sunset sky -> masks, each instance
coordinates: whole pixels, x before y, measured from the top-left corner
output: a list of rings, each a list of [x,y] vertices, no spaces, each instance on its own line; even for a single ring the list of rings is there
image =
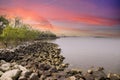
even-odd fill
[[[116,36],[120,36],[120,0],[0,0],[0,15],[6,15],[10,17],[13,17],[18,16],[22,18],[24,22],[32,25],[33,27],[34,28],[42,30],[49,30],[54,32],[60,35],[71,35],[78,36],[89,35],[87,36],[95,35]]]

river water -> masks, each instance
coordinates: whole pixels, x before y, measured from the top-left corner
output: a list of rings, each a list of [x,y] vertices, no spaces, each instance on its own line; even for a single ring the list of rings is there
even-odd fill
[[[54,41],[54,43],[57,43],[62,50],[62,54],[65,58],[66,56],[65,62],[70,63],[70,67],[73,68],[80,68],[84,70],[86,70],[92,67],[98,67],[100,66],[105,68],[106,72],[119,73],[120,73],[120,38],[100,38],[84,37],[67,37],[63,38],[60,38]]]

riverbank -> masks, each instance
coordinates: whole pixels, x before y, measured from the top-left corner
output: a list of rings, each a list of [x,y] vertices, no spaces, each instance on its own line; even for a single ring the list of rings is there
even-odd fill
[[[61,55],[61,50],[58,46],[58,45],[53,43],[43,42],[35,41],[37,42],[27,43],[23,44],[25,45],[20,45],[15,48],[11,49],[0,49],[0,79],[3,80],[118,80],[120,79],[120,75],[116,74],[108,73],[110,74],[105,74],[104,72],[104,68],[100,67],[96,69],[91,69],[86,72],[82,72],[82,70],[78,69],[68,69],[69,64],[64,62],[65,57]]]

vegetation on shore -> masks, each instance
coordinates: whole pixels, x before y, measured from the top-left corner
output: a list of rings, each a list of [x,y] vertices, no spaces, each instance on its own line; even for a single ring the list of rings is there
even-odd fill
[[[0,42],[3,43],[7,48],[7,46],[9,43],[13,43],[18,44],[20,42],[30,41],[34,40],[45,39],[56,38],[56,35],[53,33],[49,31],[42,31],[36,30],[31,28],[30,25],[22,23],[21,20],[22,19],[17,18],[13,19],[16,21],[14,21],[14,25],[11,25],[11,21],[5,18],[5,16],[0,16]]]

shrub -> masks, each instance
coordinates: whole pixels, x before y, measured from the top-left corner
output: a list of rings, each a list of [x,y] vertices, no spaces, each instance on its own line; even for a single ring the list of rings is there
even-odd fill
[[[8,43],[13,42],[17,43],[20,42],[34,40],[35,39],[39,36],[39,32],[35,30],[30,30],[29,28],[25,27],[14,27],[14,28],[10,26],[7,26],[3,31],[2,35],[1,33],[1,39],[3,40],[0,40],[4,42],[3,43],[7,46]]]

